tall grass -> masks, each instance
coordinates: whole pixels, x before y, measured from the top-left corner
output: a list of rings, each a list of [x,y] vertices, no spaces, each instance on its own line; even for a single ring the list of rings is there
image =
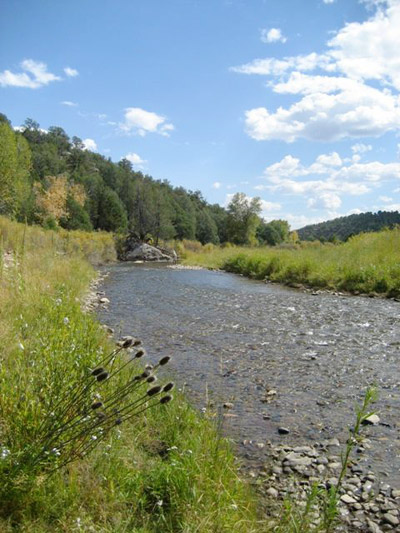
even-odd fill
[[[296,286],[303,285],[308,287],[341,290],[356,293],[375,293],[391,297],[400,297],[400,228],[373,233],[362,234],[351,238],[348,242],[336,245],[328,243],[324,244],[317,242],[309,243],[305,242],[294,248],[275,248],[267,247],[247,248],[231,247],[206,249],[196,252],[184,249],[183,263],[213,268],[220,268],[256,279],[268,280]]]
[[[113,257],[111,236],[98,234],[50,232],[15,224],[0,218],[1,243],[0,371],[0,531],[57,532],[61,531],[130,532],[252,532],[264,530],[264,525],[257,520],[254,502],[246,485],[238,476],[234,457],[227,442],[219,437],[213,425],[191,408],[180,393],[168,406],[159,404],[131,418],[114,425],[90,454],[76,453],[69,465],[63,466],[63,455],[69,436],[57,446],[67,427],[72,437],[85,438],[87,407],[84,390],[105,396],[103,383],[95,383],[92,389],[86,389],[91,370],[104,359],[109,367],[112,363],[107,356],[114,348],[95,319],[81,311],[81,298],[95,272],[83,256],[103,261]],[[118,392],[121,382],[109,380],[107,394]],[[100,436],[91,424],[89,437]],[[89,393],[86,400],[97,399]],[[61,419],[67,412],[71,418]],[[73,448],[74,453],[84,449]]]

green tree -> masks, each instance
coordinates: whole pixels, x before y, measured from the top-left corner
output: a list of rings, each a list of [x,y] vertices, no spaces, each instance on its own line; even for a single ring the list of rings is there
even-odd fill
[[[99,209],[99,221],[98,219],[99,228],[106,231],[119,232],[124,232],[127,228],[127,215],[123,204],[115,191],[108,187],[104,187],[101,195]]]
[[[227,232],[228,240],[236,244],[251,244],[255,243],[256,231],[260,223],[261,204],[261,200],[257,197],[250,199],[243,193],[236,193],[229,204],[227,209],[228,213],[227,222]]]
[[[268,245],[274,246],[280,244],[289,240],[290,227],[288,222],[284,220],[274,220],[266,224],[264,220],[260,225],[257,230],[257,236],[260,242],[270,244]]]
[[[31,190],[29,174],[31,166],[31,154],[28,143],[19,133],[17,134],[13,131],[8,122],[4,120],[0,122],[0,213],[19,217],[24,210],[23,206],[27,203]]]
[[[93,230],[93,226],[92,226],[88,212],[85,209],[78,201],[76,201],[72,194],[68,194],[67,198],[66,203],[67,214],[60,219],[60,225],[66,229],[73,230],[80,230],[89,231]]]
[[[218,230],[217,226],[215,222],[210,214],[207,209],[204,208],[196,213],[196,239],[200,241],[203,244],[210,243],[217,244],[219,243]]]
[[[14,132],[6,122],[0,122],[0,214],[13,214],[15,207],[15,177],[17,169],[18,156]]]

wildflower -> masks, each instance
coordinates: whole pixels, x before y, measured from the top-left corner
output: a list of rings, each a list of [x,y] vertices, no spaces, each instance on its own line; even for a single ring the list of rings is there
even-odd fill
[[[70,322],[68,317],[64,317],[63,321],[65,325],[68,325],[69,323]]]
[[[162,389],[160,386],[155,386],[153,387],[147,391],[147,395],[151,397],[159,393]]]
[[[160,399],[160,404],[166,404],[170,402],[173,398],[173,396],[172,395],[168,395],[163,397]]]
[[[98,374],[96,378],[98,382],[101,382],[107,379],[109,376],[108,372],[104,371],[99,374]]]
[[[122,339],[121,347],[126,349],[127,348],[131,347],[135,340],[133,337],[128,336]]]
[[[163,392],[167,392],[171,391],[174,387],[174,383],[172,382],[170,382],[166,384],[163,388]]]
[[[10,454],[10,450],[8,448],[4,447],[1,448],[1,452],[0,456],[2,460],[3,459],[7,458]]]
[[[163,506],[163,500],[161,499],[157,501],[156,505],[160,507]]]
[[[92,376],[96,376],[104,372],[106,370],[102,367],[97,367],[99,368],[94,369],[91,373]]]
[[[19,341],[18,346],[21,351],[24,351],[25,349],[24,345],[20,342]]]

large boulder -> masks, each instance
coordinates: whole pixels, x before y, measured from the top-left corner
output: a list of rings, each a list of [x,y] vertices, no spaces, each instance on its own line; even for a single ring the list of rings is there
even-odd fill
[[[127,250],[126,248],[123,259],[127,261],[145,261],[168,262],[175,262],[177,258],[176,252],[158,248],[145,243],[137,243],[132,244]]]

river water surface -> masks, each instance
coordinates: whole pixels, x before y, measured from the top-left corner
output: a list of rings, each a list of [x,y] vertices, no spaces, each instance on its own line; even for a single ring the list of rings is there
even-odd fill
[[[395,301],[327,294],[314,295],[225,273],[203,270],[180,270],[157,265],[137,265],[124,263],[106,267],[110,274],[103,287],[111,302],[108,310],[99,311],[100,319],[122,335],[131,334],[142,339],[151,359],[155,361],[162,355],[173,355],[169,370],[180,388],[184,386],[193,404],[202,409],[211,398],[216,404],[233,403],[225,422],[225,431],[235,440],[243,459],[264,461],[262,445],[255,446],[250,455],[243,441],[284,443],[301,445],[336,437],[343,443],[346,439],[348,426],[354,419],[354,405],[361,400],[367,385],[375,383],[380,391],[376,407],[381,423],[367,428],[371,448],[363,455],[363,460],[382,480],[400,489],[400,304]],[[289,435],[281,436],[277,430],[282,426],[290,430]]]

